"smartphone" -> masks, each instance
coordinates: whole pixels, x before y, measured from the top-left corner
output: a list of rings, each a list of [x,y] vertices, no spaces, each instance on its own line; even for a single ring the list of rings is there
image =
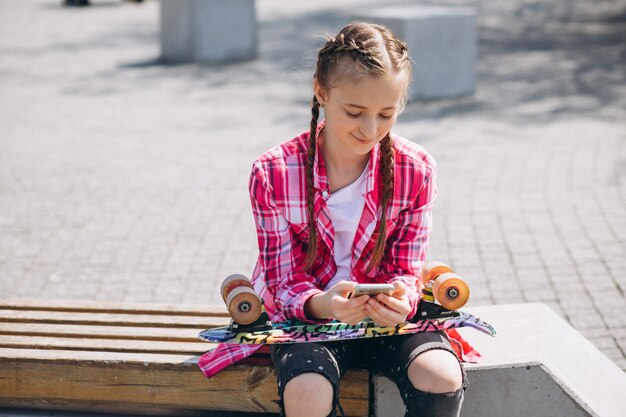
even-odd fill
[[[381,293],[390,295],[394,291],[394,286],[391,284],[357,284],[354,291],[350,297],[357,297],[366,294],[372,296],[376,295]]]

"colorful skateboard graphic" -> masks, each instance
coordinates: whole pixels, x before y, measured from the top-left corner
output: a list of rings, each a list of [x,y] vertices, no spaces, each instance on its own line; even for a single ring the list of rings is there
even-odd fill
[[[271,323],[260,298],[255,293],[249,280],[241,275],[231,275],[222,283],[221,293],[232,319],[231,325],[204,330],[199,335],[200,339],[211,342],[249,344],[273,344],[333,341],[373,337],[382,337],[436,331],[462,327],[470,327],[492,336],[496,335],[495,329],[489,324],[470,314],[456,310],[466,304],[469,297],[469,288],[463,279],[454,273],[450,267],[440,262],[432,262],[425,265],[422,277],[424,285],[423,296],[418,312],[411,321],[392,327],[379,326],[369,319],[353,325],[335,321],[322,324],[310,324],[293,321]]]

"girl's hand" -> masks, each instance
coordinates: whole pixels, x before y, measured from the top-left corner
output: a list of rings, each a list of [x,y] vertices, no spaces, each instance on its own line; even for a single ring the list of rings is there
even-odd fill
[[[365,309],[367,302],[370,297],[366,295],[348,299],[348,295],[354,292],[354,288],[356,283],[348,281],[340,281],[328,290],[324,295],[327,307],[332,317],[340,321],[350,324],[356,324],[366,318],[368,314]]]
[[[377,324],[383,326],[394,326],[405,322],[411,309],[408,297],[406,294],[406,285],[400,281],[393,282],[394,290],[390,296],[385,294],[379,294],[369,299],[365,306],[366,314]]]

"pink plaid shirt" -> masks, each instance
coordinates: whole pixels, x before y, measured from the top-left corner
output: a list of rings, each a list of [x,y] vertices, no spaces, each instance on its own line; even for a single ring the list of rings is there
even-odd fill
[[[324,162],[318,148],[314,166],[314,208],[318,238],[317,256],[310,273],[301,272],[309,236],[305,171],[309,134],[307,132],[266,152],[254,162],[249,184],[252,207],[258,235],[259,257],[251,279],[256,291],[264,301],[266,310],[274,323],[294,318],[306,322],[315,322],[305,315],[304,306],[309,297],[322,292],[337,270],[333,252],[334,232],[326,202],[331,193]],[[379,204],[382,190],[379,172],[379,144],[371,150],[366,182],[365,203],[353,244],[353,255],[351,263],[351,279],[360,283],[376,283],[402,281],[406,286],[412,310],[410,316],[416,313],[421,293],[419,276],[425,260],[431,226],[431,209],[436,194],[435,177],[435,161],[421,146],[391,133],[395,155],[394,192],[387,208],[387,241],[385,255],[380,265],[369,273],[365,271],[373,252],[377,235],[376,231],[381,209]],[[253,354],[261,345],[222,345],[200,357],[199,365],[206,376],[210,377],[229,365]],[[318,127],[318,132],[324,125],[323,121]]]

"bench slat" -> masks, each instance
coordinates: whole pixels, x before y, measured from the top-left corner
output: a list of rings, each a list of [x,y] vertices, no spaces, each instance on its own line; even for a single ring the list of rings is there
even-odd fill
[[[81,363],[89,362],[90,364],[99,363],[112,365],[117,363],[132,364],[132,363],[149,365],[154,364],[167,365],[196,364],[198,359],[198,355],[178,354],[143,353],[123,352],[87,351],[61,350],[27,349],[0,348],[0,357],[10,360],[12,359],[28,361],[41,361],[51,363],[55,362],[62,363]],[[207,342],[208,350],[215,346]]]
[[[25,361],[13,362],[9,356],[7,361],[0,362],[0,391],[5,398],[48,398],[56,400],[105,401],[140,405],[145,404],[169,406],[178,404],[185,407],[194,408],[205,406],[215,409],[259,409],[265,411],[272,406],[269,379],[271,369],[263,367],[253,368],[247,372],[238,372],[226,374],[218,381],[207,380],[193,363],[186,366],[179,362],[175,368],[169,367],[167,363],[161,363],[153,358],[137,359],[134,363],[124,362],[122,366],[103,360],[100,367],[93,363],[86,367],[78,361],[68,362],[46,360],[34,362]],[[257,401],[262,406],[250,402],[249,395],[253,391]],[[29,381],[29,387],[20,387],[20,380]],[[43,352],[35,352],[37,357]]]
[[[224,306],[188,304],[183,305],[173,304],[141,303],[129,303],[101,302],[70,300],[39,300],[27,299],[9,298],[0,300],[0,309],[43,311],[89,312],[121,313],[132,314],[182,315],[193,316],[216,317],[228,317],[228,313]]]
[[[226,317],[196,316],[143,314],[125,314],[102,312],[98,313],[86,312],[32,311],[28,310],[0,309],[0,322],[29,323],[81,324],[88,325],[131,326],[140,326],[179,327],[201,327],[206,328],[229,325],[230,320]]]
[[[0,322],[0,334],[9,335],[21,335],[63,337],[97,338],[118,339],[158,340],[171,341],[193,342],[199,339],[196,337],[203,328],[189,329],[147,327],[128,327],[100,326],[25,323],[4,323]]]
[[[0,347],[8,348],[60,350],[79,350],[88,351],[152,353],[195,354],[201,354],[212,348],[215,345],[200,341],[196,343],[186,342],[149,341],[137,340],[125,340],[121,343],[119,340],[105,339],[90,339],[34,336],[6,335],[0,335]]]
[[[0,348],[0,357],[4,359],[28,362],[44,362],[52,364],[59,363],[79,364],[92,366],[97,365],[104,366],[118,364],[139,364],[143,366],[158,366],[162,369],[170,369],[175,370],[180,368],[180,366],[197,365],[200,354],[150,353],[120,352],[67,350],[59,349],[55,350],[10,348]],[[241,362],[241,364],[271,366],[271,359],[268,353],[260,353],[248,358]],[[207,343],[207,350],[215,348],[217,344]]]

